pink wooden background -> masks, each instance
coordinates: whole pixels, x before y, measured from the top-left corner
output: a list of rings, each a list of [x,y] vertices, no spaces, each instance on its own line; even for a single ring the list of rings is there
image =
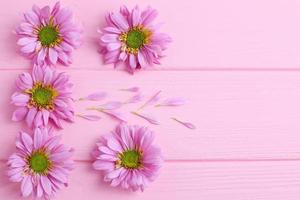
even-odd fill
[[[152,110],[163,124],[150,127],[156,131],[156,141],[163,149],[166,161],[159,177],[144,193],[133,193],[110,187],[103,183],[98,173],[91,169],[89,153],[98,137],[110,130],[116,125],[115,121],[104,117],[100,122],[91,122],[77,118],[75,123],[66,126],[62,132],[65,143],[75,148],[76,168],[71,175],[69,187],[59,192],[56,199],[60,200],[73,199],[99,199],[122,200],[131,199],[152,200],[156,199],[251,200],[300,200],[300,27],[300,0],[187,0],[183,1],[151,0],[134,0],[130,1],[112,0],[63,0],[62,4],[71,8],[84,27],[84,44],[74,53],[74,64],[69,68],[60,68],[70,74],[75,84],[74,97],[78,98],[95,91],[113,91],[112,99],[129,97],[129,94],[116,92],[120,88],[139,86],[149,95],[161,89],[165,96],[184,96],[190,101],[186,106],[175,109],[163,108]],[[158,9],[160,13],[158,21],[166,22],[163,30],[174,38],[161,67],[131,75],[104,65],[97,51],[97,36],[96,29],[103,24],[104,14],[110,10],[117,10],[121,4],[132,6],[137,3],[142,6],[150,5]],[[34,2],[39,5],[49,4],[53,5],[55,1],[37,0],[11,0],[0,2],[0,125],[1,129],[0,150],[0,199],[6,200],[19,199],[19,186],[8,181],[5,175],[7,157],[14,151],[14,142],[18,131],[25,128],[22,124],[10,122],[13,107],[9,104],[14,85],[14,80],[20,72],[30,69],[30,62],[16,53],[15,37],[11,32],[19,22],[23,11],[29,10]],[[169,120],[170,115],[191,121],[197,126],[197,130],[189,130]],[[130,115],[130,123],[149,124]],[[77,112],[83,112],[86,104],[77,102]]]

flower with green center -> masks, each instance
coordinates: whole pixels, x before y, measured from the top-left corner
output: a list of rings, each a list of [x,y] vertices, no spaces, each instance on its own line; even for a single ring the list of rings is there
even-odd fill
[[[13,104],[18,107],[13,114],[12,121],[20,121],[24,120],[30,128],[33,127],[47,126],[49,123],[58,127],[58,128],[62,128],[62,120],[70,122],[73,122],[74,117],[74,113],[72,93],[72,84],[69,80],[69,76],[65,73],[57,71],[47,66],[39,66],[35,65],[31,74],[26,72],[22,73],[18,78],[16,82],[17,90],[11,97]]]
[[[163,161],[160,149],[153,145],[154,134],[146,127],[138,126],[132,126],[125,124],[121,124],[110,134],[103,136],[99,143],[97,143],[97,147],[93,153],[95,160],[93,164],[94,169],[102,171],[104,174],[104,180],[111,183],[112,186],[120,186],[127,189],[131,189],[135,191],[139,189],[144,191],[144,187],[150,182],[154,180],[158,173]]]
[[[81,42],[82,28],[74,23],[72,11],[70,9],[62,8],[61,7],[58,1],[51,9],[50,6],[45,6],[41,8],[35,5],[33,6],[31,11],[25,12],[23,22],[17,27],[16,32],[19,38],[17,43],[20,47],[22,54],[33,60],[34,64],[39,64],[56,65],[58,62],[65,65],[71,64],[72,60],[71,55],[74,49],[80,46]]]
[[[30,104],[32,106],[34,106],[41,110],[42,109],[53,110],[54,108],[54,100],[58,95],[58,93],[52,86],[48,85],[43,85],[42,83],[38,82],[33,86],[33,88],[27,91],[26,92],[31,95],[31,99]]]
[[[140,152],[136,150],[130,150],[123,152],[120,156],[119,164],[123,167],[129,169],[136,169],[140,167],[141,167],[141,152]]]
[[[122,61],[132,74],[135,69],[145,68],[154,64],[160,64],[159,60],[164,56],[163,51],[167,48],[167,44],[171,42],[171,38],[167,35],[157,31],[159,26],[152,24],[153,21],[158,14],[156,10],[149,7],[144,10],[140,10],[138,6],[134,7],[131,11],[125,6],[121,8],[119,13],[109,13],[107,18],[107,25],[101,33],[100,43],[102,51],[100,52],[104,54],[104,61],[107,65],[111,63],[115,65]]]
[[[49,159],[47,154],[43,150],[39,150],[35,152],[28,158],[28,162],[30,167],[35,173],[42,174],[47,174],[51,167],[51,161]]]
[[[32,193],[32,198],[28,199],[35,199],[39,198],[44,199],[50,199],[49,197],[53,196],[57,191],[68,184],[68,177],[74,166],[72,158],[73,153],[73,149],[66,146],[60,143],[60,137],[52,132],[54,129],[42,128],[38,128],[34,129],[33,133],[20,132],[19,136],[17,138],[16,143],[17,151],[8,158],[7,164],[9,169],[7,173],[11,182],[19,182],[21,186],[21,192],[23,197],[29,197]]]
[[[59,31],[58,26],[54,26],[50,24],[45,26],[44,26],[39,29],[38,32],[38,38],[42,45],[42,46],[51,47],[58,45],[62,40],[62,39],[59,35]]]

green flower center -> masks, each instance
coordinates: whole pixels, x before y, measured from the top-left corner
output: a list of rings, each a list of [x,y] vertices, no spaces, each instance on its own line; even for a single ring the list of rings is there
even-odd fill
[[[43,173],[47,172],[47,171],[50,167],[51,166],[51,162],[49,161],[48,157],[45,153],[38,151],[37,151],[30,156],[29,161],[29,165],[32,170],[37,173]]]
[[[32,90],[32,100],[33,102],[36,106],[44,108],[48,106],[52,105],[54,97],[55,97],[55,92],[52,88],[48,87],[45,87],[41,85],[38,85],[37,87]]]
[[[139,151],[133,150],[129,150],[122,153],[120,158],[121,166],[126,167],[124,168],[134,169],[139,168],[141,165],[141,153]]]
[[[145,44],[145,40],[147,36],[146,35],[143,31],[139,30],[131,29],[133,30],[130,30],[127,34],[127,38],[126,43],[129,48],[139,49],[140,48]]]
[[[54,45],[60,41],[60,39],[58,29],[57,27],[50,25],[48,25],[43,27],[39,30],[38,35],[39,40],[43,46],[47,46],[48,47]]]

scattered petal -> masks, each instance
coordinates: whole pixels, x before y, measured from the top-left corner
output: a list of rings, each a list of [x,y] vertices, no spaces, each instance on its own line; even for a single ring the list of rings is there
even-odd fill
[[[79,100],[83,100],[98,101],[103,100],[107,95],[107,93],[103,92],[97,92],[95,93],[90,94],[87,96],[79,99]]]
[[[128,100],[124,103],[135,103],[140,102],[143,98],[144,96],[140,93],[137,94],[133,96]]]
[[[100,111],[106,114],[111,116],[112,117],[124,122],[127,122],[127,120],[126,116],[122,113],[110,110],[102,110]]]
[[[142,118],[146,120],[150,123],[155,125],[159,125],[159,122],[152,116],[148,114],[135,112],[130,112],[133,114]]]
[[[161,103],[157,104],[156,107],[165,106],[181,106],[185,104],[186,104],[186,100],[180,97],[176,97],[178,98],[170,98],[165,100]]]
[[[161,90],[157,92],[152,96],[152,97],[141,106],[138,110],[140,110],[147,106],[155,104],[160,98],[160,95],[162,91]]]
[[[98,121],[102,118],[99,116],[95,115],[81,114],[77,114],[77,116],[90,121]]]
[[[112,110],[120,108],[123,104],[122,102],[116,101],[110,101],[112,102],[108,102],[100,106],[102,108],[100,109],[107,110]]]
[[[177,122],[181,124],[190,129],[196,129],[196,126],[189,122],[184,122],[180,120],[179,120],[176,118],[170,118]]]
[[[140,88],[138,87],[132,87],[130,88],[120,89],[120,91],[124,91],[133,92],[139,92]]]

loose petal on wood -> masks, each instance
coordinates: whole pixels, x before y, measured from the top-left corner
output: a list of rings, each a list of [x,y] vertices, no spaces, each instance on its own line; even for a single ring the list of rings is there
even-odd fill
[[[87,114],[78,114],[75,116],[77,116],[90,121],[98,121],[102,118],[100,116]]]
[[[196,126],[193,124],[189,122],[184,122],[180,120],[179,120],[176,118],[170,118],[177,122],[181,124],[190,129],[196,129]]]

